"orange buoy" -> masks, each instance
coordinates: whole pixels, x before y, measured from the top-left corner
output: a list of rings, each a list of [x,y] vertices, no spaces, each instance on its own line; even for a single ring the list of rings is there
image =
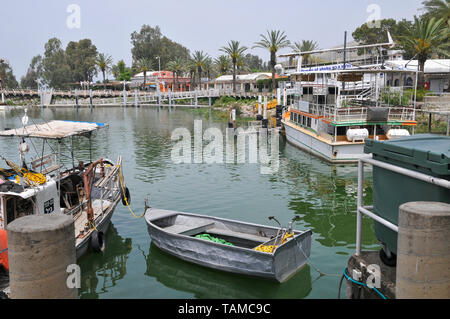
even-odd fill
[[[2,265],[8,272],[9,270],[9,265],[8,254],[7,247],[8,249],[7,236],[7,231],[2,229],[0,229],[0,265]]]

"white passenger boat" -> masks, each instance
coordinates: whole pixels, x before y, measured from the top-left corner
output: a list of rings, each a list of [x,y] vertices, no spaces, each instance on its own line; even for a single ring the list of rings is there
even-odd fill
[[[292,60],[297,57],[297,68],[286,71],[291,80],[289,92],[291,104],[284,114],[281,122],[288,142],[327,161],[334,163],[356,163],[360,157],[364,156],[365,139],[385,140],[409,135],[414,133],[413,127],[417,125],[415,117],[415,91],[410,87],[391,87],[391,79],[396,78],[405,79],[405,83],[409,83],[415,72],[389,69],[384,64],[386,56],[375,57],[363,55],[358,61],[338,60],[322,64],[302,66],[303,56],[333,52],[341,54],[345,51],[343,48],[294,53],[281,56],[288,57]],[[383,52],[392,46],[393,42],[353,47],[345,50],[377,49],[376,51]]]

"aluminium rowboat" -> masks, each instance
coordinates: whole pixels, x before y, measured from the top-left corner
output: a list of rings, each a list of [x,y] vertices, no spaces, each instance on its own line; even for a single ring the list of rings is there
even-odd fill
[[[153,243],[162,250],[183,260],[204,266],[224,271],[270,279],[280,282],[285,282],[305,265],[311,249],[311,230],[301,231],[293,230],[293,236],[281,245],[282,235],[279,228],[208,216],[189,213],[150,208],[146,208],[145,216],[148,231]],[[232,244],[232,245],[207,240],[194,237],[198,235],[209,235]],[[275,244],[276,248],[269,252],[255,250],[259,245],[269,246]]]

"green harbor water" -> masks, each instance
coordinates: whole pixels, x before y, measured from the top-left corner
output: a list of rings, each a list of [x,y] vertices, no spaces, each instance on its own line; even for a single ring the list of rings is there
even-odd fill
[[[144,208],[144,199],[148,197],[151,207],[203,214],[260,224],[275,225],[266,218],[275,215],[284,226],[297,214],[302,219],[294,225],[297,230],[311,229],[313,233],[310,259],[307,265],[286,283],[281,284],[267,280],[242,276],[209,269],[180,260],[161,251],[151,243],[144,219],[135,218],[121,203],[116,209],[107,235],[106,250],[103,254],[90,252],[78,261],[83,273],[79,298],[337,298],[339,280],[349,257],[355,250],[356,226],[357,165],[336,166],[330,165],[290,145],[280,135],[280,166],[277,174],[261,175],[259,164],[175,164],[171,158],[172,147],[176,142],[171,140],[172,130],[182,127],[193,132],[195,119],[203,119],[203,130],[216,126],[225,132],[228,123],[214,121],[212,116],[187,109],[172,110],[142,107],[121,108],[69,109],[28,110],[30,123],[56,119],[104,122],[110,126],[94,134],[92,140],[92,159],[102,157],[116,160],[120,154],[123,158],[123,165],[126,183],[131,193],[131,207],[137,215],[141,215]],[[20,126],[23,110],[0,111],[0,130]],[[0,139],[0,154],[18,163],[18,139]],[[379,249],[373,234],[373,222],[363,219],[363,249]],[[78,159],[89,160],[89,147],[86,139],[75,139],[74,144],[77,149],[74,156]],[[365,204],[372,201],[371,173],[368,169],[365,185]],[[37,141],[29,153],[42,149]],[[316,268],[327,275],[321,277]],[[0,167],[7,165],[2,161]]]

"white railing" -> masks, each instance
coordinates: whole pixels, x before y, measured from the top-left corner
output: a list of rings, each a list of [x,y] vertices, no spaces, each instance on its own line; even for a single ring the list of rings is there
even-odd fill
[[[356,254],[357,256],[361,255],[362,219],[363,214],[378,222],[392,230],[398,233],[398,226],[377,215],[372,212],[373,206],[363,206],[364,182],[364,164],[368,164],[382,168],[403,175],[413,178],[448,189],[450,189],[450,181],[442,179],[393,165],[372,159],[370,156],[366,158],[361,158],[358,163],[358,181],[357,204],[357,214],[356,237]]]

